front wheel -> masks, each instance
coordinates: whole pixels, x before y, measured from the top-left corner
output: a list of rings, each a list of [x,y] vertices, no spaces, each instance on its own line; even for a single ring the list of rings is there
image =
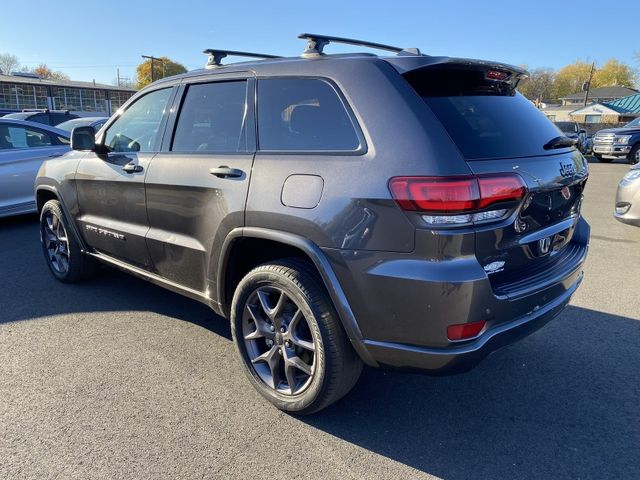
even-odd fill
[[[632,149],[629,154],[627,158],[629,164],[633,165],[639,163],[640,163],[640,143],[637,143]]]
[[[40,234],[42,247],[45,259],[50,270],[56,279],[66,283],[74,283],[85,279],[93,275],[96,269],[95,261],[82,253],[80,246],[70,231],[68,223],[58,200],[49,200],[43,206],[40,216]]]
[[[246,374],[259,393],[279,409],[298,414],[307,414],[319,411],[342,397],[353,387],[360,375],[362,363],[352,347],[338,319],[332,304],[315,271],[308,263],[294,259],[262,265],[254,269],[243,278],[236,289],[233,299],[231,313],[232,335]]]

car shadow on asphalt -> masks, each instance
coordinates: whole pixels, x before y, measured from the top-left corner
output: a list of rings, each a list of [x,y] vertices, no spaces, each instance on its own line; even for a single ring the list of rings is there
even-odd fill
[[[149,311],[195,324],[227,339],[231,339],[229,322],[215,314],[208,306],[111,268],[101,267],[100,273],[95,279],[75,284],[63,284],[55,280],[47,268],[38,239],[38,221],[34,214],[0,219],[0,306],[0,323],[12,322],[68,313],[108,311]]]
[[[640,461],[638,456],[640,423],[637,407],[640,396],[640,321],[616,315],[570,306],[560,317],[535,334],[492,355],[471,372],[453,377],[432,377],[366,369],[356,387],[344,399],[314,416],[298,417],[300,421],[360,447],[419,470],[445,479],[546,478],[640,478]],[[118,271],[107,269],[95,280],[68,286],[55,281],[46,268],[37,238],[37,219],[29,216],[0,221],[0,324],[71,312],[122,311],[150,311],[201,326],[216,335],[230,339],[229,323],[204,305]]]
[[[354,390],[344,399],[318,414],[300,420],[334,436],[419,470],[444,479],[551,478],[640,478],[639,438],[640,420],[637,410],[640,388],[640,321],[596,311],[570,306],[560,317],[529,338],[495,353],[469,373],[447,377],[431,377],[411,374],[389,373],[374,369],[366,369]]]

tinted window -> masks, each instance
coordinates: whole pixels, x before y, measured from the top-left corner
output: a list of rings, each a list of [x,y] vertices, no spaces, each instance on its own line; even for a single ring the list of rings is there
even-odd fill
[[[171,93],[171,88],[150,92],[131,104],[108,129],[105,138],[105,144],[112,152],[149,152],[154,150],[158,138],[160,125],[168,104]]]
[[[47,133],[42,131],[24,127],[5,125],[0,125],[0,149],[25,148],[29,148],[46,147],[55,144],[51,136]]]
[[[246,105],[246,81],[241,81],[190,85],[188,89],[179,115],[172,146],[172,151],[181,152],[235,152],[247,150],[246,132],[243,127],[245,119]]]
[[[466,159],[502,158],[543,155],[557,152],[543,149],[544,145],[554,138],[563,134],[531,102],[514,90],[513,86],[504,82],[492,82],[485,79],[484,71],[434,69],[426,72],[409,72],[405,77],[436,115]]]
[[[50,119],[48,114],[35,114],[25,119],[32,122],[33,122],[45,124],[49,125],[50,123]]]
[[[280,151],[352,151],[358,149],[360,142],[350,118],[338,94],[329,83],[318,79],[265,79],[258,82],[258,119],[259,145],[261,150]]]
[[[55,125],[54,126],[71,119],[76,118],[76,116],[74,115],[62,114],[53,113],[55,114],[51,114],[51,125]]]

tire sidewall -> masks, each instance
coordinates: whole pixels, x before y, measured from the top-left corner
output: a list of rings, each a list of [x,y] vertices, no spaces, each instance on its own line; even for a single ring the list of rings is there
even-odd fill
[[[256,388],[260,394],[281,409],[294,412],[302,410],[314,403],[322,393],[326,376],[326,355],[322,332],[322,326],[317,320],[323,313],[316,311],[296,284],[286,277],[275,272],[270,272],[263,270],[257,270],[249,273],[239,284],[234,295],[231,310],[231,327],[233,340],[240,356],[243,369],[251,382]],[[257,289],[266,286],[274,286],[282,289],[302,310],[316,346],[315,359],[316,364],[314,374],[311,384],[300,394],[292,396],[281,394],[264,383],[252,366],[243,337],[242,325],[244,308],[248,299]],[[306,279],[300,277],[299,281],[304,284]]]
[[[69,233],[69,228],[61,208],[59,202],[51,200],[44,205],[40,214],[40,237],[42,250],[45,258],[46,263],[50,271],[58,280],[65,281],[67,280],[71,271],[71,263],[75,261],[75,253],[72,247],[72,239]],[[49,212],[58,217],[59,221],[62,222],[66,234],[69,241],[69,247],[68,251],[69,259],[69,266],[66,272],[62,273],[55,270],[51,262],[44,240],[44,218]]]

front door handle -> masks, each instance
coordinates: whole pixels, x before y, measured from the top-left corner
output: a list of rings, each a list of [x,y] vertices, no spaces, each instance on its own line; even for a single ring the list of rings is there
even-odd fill
[[[143,166],[139,165],[132,162],[123,166],[121,169],[127,173],[136,173],[144,171],[143,170]]]
[[[220,178],[237,178],[242,177],[244,174],[243,170],[232,168],[224,165],[216,168],[212,168],[209,170],[210,174],[214,175]]]

